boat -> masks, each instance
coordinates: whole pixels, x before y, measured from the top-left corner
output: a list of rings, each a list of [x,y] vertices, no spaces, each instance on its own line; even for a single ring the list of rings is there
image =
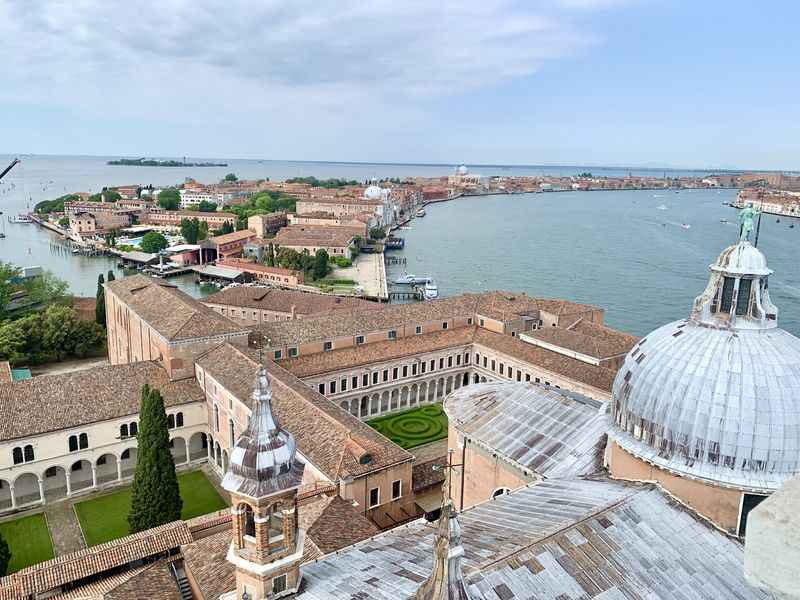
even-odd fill
[[[31,218],[28,214],[20,213],[14,218],[12,222],[17,223],[31,223],[33,222]]]
[[[655,207],[659,210],[664,211],[668,209],[668,208],[666,205],[662,204],[657,207]]]
[[[416,211],[416,217],[424,217],[426,214],[426,212],[424,208],[421,208]]]
[[[400,285],[416,285],[425,284],[431,281],[429,277],[417,277],[412,274],[405,273],[402,277],[395,280],[393,284]]]
[[[794,224],[793,223],[789,225],[789,227],[790,229],[794,228]]]
[[[684,223],[682,223],[681,226],[681,228],[686,229],[690,229],[691,225]]]
[[[726,224],[730,222],[725,218],[721,218],[719,223]]]
[[[432,300],[438,298],[439,295],[438,288],[432,279],[428,279],[423,288],[423,298],[426,300]]]

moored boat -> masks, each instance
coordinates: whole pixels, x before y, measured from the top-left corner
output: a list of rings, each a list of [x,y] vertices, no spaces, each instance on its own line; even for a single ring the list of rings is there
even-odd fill
[[[438,288],[432,279],[429,279],[425,284],[423,288],[423,296],[425,300],[432,300],[438,298],[439,295]]]
[[[399,285],[418,285],[428,283],[431,279],[428,277],[417,277],[412,274],[407,273],[394,281],[394,284]]]
[[[424,217],[426,214],[426,212],[424,208],[421,208],[416,211],[416,217]]]

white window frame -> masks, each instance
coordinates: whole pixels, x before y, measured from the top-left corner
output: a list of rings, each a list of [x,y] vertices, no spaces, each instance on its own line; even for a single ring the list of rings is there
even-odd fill
[[[402,498],[402,480],[395,480],[393,481],[392,482],[392,489],[391,487],[392,500],[397,500],[401,498]],[[396,483],[399,484],[399,493],[396,497],[394,494],[394,486]]]

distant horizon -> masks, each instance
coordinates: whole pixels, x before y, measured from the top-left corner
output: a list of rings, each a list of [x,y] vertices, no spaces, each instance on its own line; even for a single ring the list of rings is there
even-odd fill
[[[648,171],[663,171],[674,172],[685,171],[727,173],[758,172],[792,174],[800,174],[800,169],[796,170],[772,168],[750,168],[730,166],[701,166],[701,167],[646,163],[641,164],[589,163],[574,162],[552,163],[514,163],[490,162],[392,161],[344,160],[316,159],[288,159],[237,157],[218,155],[201,156],[196,155],[142,154],[72,154],[50,153],[5,153],[0,154],[5,159],[32,157],[62,158],[111,159],[133,159],[140,158],[160,160],[175,160],[210,161],[214,160],[306,164],[378,165],[390,166],[455,167],[462,165],[472,168],[510,168],[514,169],[537,168],[570,168],[631,170]],[[141,167],[144,169],[157,167]],[[207,167],[211,168],[226,168],[224,167]]]

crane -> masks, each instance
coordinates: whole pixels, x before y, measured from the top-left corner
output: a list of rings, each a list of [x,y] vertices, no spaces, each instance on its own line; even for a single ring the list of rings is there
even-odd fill
[[[9,166],[5,168],[1,173],[0,171],[0,180],[2,180],[5,175],[15,166],[21,161],[17,158],[15,158],[10,164]]]

